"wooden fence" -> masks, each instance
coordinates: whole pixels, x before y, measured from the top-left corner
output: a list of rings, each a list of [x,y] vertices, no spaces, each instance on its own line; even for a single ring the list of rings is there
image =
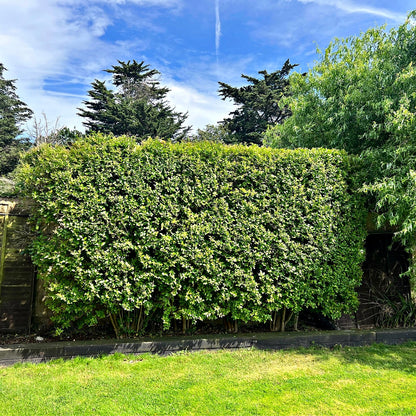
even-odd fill
[[[29,257],[25,250],[30,239],[30,234],[29,227],[27,223],[28,215],[28,208],[21,201],[9,199],[5,200],[0,200],[0,333],[29,333],[31,321],[34,285],[34,269]]]

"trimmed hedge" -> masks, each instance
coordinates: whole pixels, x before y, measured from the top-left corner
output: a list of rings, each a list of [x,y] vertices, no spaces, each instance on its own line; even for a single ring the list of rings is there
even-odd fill
[[[342,151],[318,149],[277,150],[252,146],[228,146],[210,142],[173,144],[150,139],[139,146],[132,138],[95,135],[77,141],[69,148],[46,145],[33,149],[24,156],[19,176],[24,192],[38,203],[34,218],[38,235],[31,249],[32,258],[46,284],[49,306],[59,328],[73,325],[95,325],[100,318],[110,317],[118,337],[140,332],[148,320],[159,316],[167,329],[174,318],[185,322],[227,317],[231,320],[264,322],[271,321],[273,330],[283,329],[288,316],[305,308],[317,309],[334,319],[357,307],[356,288],[361,281],[365,227],[363,204],[355,189],[353,172],[357,162]]]

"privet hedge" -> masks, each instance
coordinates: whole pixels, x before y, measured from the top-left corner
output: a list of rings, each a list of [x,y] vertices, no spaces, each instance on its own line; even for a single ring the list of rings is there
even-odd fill
[[[33,149],[24,158],[19,177],[24,190],[38,204],[34,219],[38,236],[32,247],[32,257],[47,288],[48,302],[58,328],[74,325],[94,325],[100,318],[109,317],[118,336],[140,332],[150,319],[161,319],[166,329],[174,319],[183,321],[185,327],[189,322],[224,317],[232,321],[271,321],[272,329],[282,329],[289,316],[306,308],[318,309],[334,319],[358,306],[355,289],[360,282],[365,231],[362,202],[354,190],[355,161],[343,152],[332,150],[276,150],[265,148],[223,145],[209,142],[173,144],[151,139],[139,146],[132,138],[95,135],[79,140],[69,148],[47,145]]]

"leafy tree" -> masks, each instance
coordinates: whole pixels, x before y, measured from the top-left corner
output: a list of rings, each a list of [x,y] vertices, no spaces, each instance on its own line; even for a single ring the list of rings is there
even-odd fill
[[[60,128],[56,133],[55,137],[54,138],[56,144],[66,145],[70,145],[74,143],[77,139],[84,136],[84,133],[83,133],[75,128],[69,128],[65,126],[65,127]]]
[[[320,52],[320,59],[305,77],[295,74],[290,77],[292,95],[283,100],[283,105],[288,105],[293,115],[282,125],[277,125],[269,129],[265,136],[265,142],[274,147],[319,147],[340,148],[361,156],[365,163],[365,190],[374,197],[375,207],[379,214],[378,224],[389,224],[398,228],[397,236],[409,247],[415,246],[416,240],[416,71],[415,63],[416,43],[415,10],[402,25],[389,31],[382,27],[372,28],[358,36],[333,41],[324,52]]]
[[[207,124],[204,129],[198,129],[195,135],[191,136],[191,141],[210,141],[224,143],[228,143],[232,141],[230,134],[222,124],[217,124],[215,125],[211,124]]]
[[[259,79],[242,74],[242,78],[247,80],[250,84],[240,87],[234,87],[219,81],[220,86],[219,93],[223,100],[227,99],[231,99],[238,108],[229,114],[231,117],[224,119],[222,123],[231,135],[229,141],[239,143],[247,143],[262,144],[262,137],[268,126],[272,124],[281,123],[291,114],[288,108],[279,104],[282,97],[287,93],[289,72],[297,65],[290,63],[288,59],[284,64],[281,70],[269,73],[265,70],[257,72],[263,77]]]
[[[15,80],[8,80],[4,78],[3,74],[6,69],[0,62],[0,175],[6,174],[14,170],[18,162],[20,151],[27,149],[30,145],[28,139],[18,137],[22,132],[20,125],[31,117],[32,112],[25,103],[20,100],[16,92]]]
[[[107,88],[105,81],[95,80],[92,84],[92,89],[88,93],[90,100],[84,101],[85,109],[80,109],[79,115],[87,120],[83,124],[87,127],[88,133],[94,132],[111,133],[118,136],[123,134],[135,136],[142,138],[150,136],[171,139],[178,141],[184,137],[190,128],[182,126],[188,114],[177,112],[166,102],[166,96],[169,91],[167,87],[161,87],[157,78],[159,71],[150,68],[143,61],[139,63],[134,60],[126,62],[118,61],[120,64],[104,71],[112,75],[112,89]]]

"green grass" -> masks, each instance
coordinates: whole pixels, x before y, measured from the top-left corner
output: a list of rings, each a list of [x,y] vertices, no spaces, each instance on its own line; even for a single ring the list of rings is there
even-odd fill
[[[399,346],[374,345],[370,347],[329,349],[308,349],[285,351],[267,351],[249,350],[185,353],[166,357],[148,355],[140,356],[108,356],[97,359],[76,359],[69,361],[60,360],[41,365],[27,364],[0,368],[0,412],[1,416],[12,415],[84,415],[284,415],[416,415],[416,343]]]

